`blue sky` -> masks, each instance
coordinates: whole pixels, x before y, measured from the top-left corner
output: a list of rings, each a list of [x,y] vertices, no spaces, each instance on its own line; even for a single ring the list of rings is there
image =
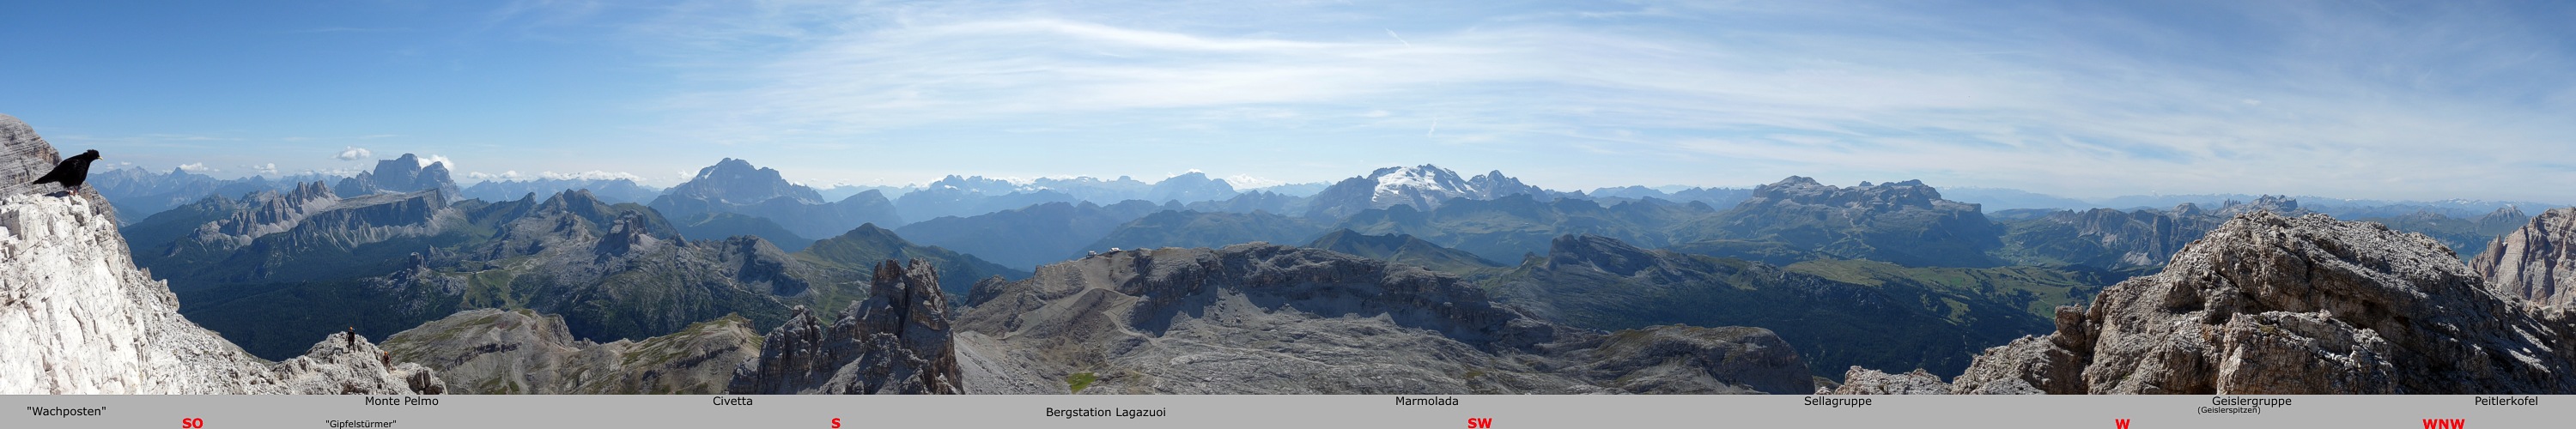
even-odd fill
[[[24,118],[58,146],[101,149],[112,161],[162,170],[184,166],[222,176],[348,170],[405,152],[439,156],[473,178],[557,174],[630,175],[663,187],[722,157],[744,158],[810,184],[907,184],[958,174],[1011,177],[1132,175],[1149,180],[1193,169],[1255,183],[1331,181],[1385,166],[1433,163],[1471,173],[1497,169],[1544,187],[1567,190],[1632,184],[1746,186],[1801,174],[1833,183],[1921,179],[1937,186],[2007,187],[2077,197],[2156,193],[2291,193],[2353,198],[2572,201],[2576,176],[2576,8],[2565,2],[1505,2],[968,2],[584,2],[580,1],[54,2],[11,6],[0,22],[0,112]]]

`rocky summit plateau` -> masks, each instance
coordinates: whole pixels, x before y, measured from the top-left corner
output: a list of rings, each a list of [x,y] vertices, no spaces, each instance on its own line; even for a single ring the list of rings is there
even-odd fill
[[[1172,248],[1120,251],[1042,267],[1029,280],[979,282],[953,326],[969,393],[1322,393],[1327,394],[1452,393],[1805,393],[1811,385],[1795,348],[1761,328],[1664,326],[1609,332],[1573,328],[1536,319],[1498,303],[1453,275],[1323,250],[1267,244],[1245,244],[1216,248]]]

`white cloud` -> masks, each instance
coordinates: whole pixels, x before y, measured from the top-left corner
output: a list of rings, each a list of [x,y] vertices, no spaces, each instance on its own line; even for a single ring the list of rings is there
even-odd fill
[[[264,164],[247,165],[241,166],[243,169],[255,172],[261,175],[275,175],[279,172],[275,163],[266,163]]]
[[[1232,187],[1242,190],[1282,185],[1288,183],[1283,181],[1267,179],[1241,174],[1224,177],[1223,179]]]
[[[440,155],[432,154],[416,158],[416,162],[423,167],[427,167],[434,164],[439,164],[443,163],[445,168],[450,171],[454,171],[458,169],[458,165],[448,158]]]
[[[1150,6],[1033,8],[1018,3],[967,2],[846,8],[767,2],[742,14],[649,28],[667,46],[730,55],[702,70],[714,87],[664,100],[714,141],[828,140],[902,132],[930,135],[987,129],[998,123],[1100,142],[1173,129],[1236,131],[1285,122],[1284,131],[1351,130],[1368,138],[1333,143],[1331,134],[1288,134],[1315,154],[1431,148],[1385,155],[1510,156],[1434,145],[1472,145],[1551,155],[1495,166],[1568,188],[1688,181],[1706,185],[1761,184],[1790,174],[1885,179],[1895,176],[2079,195],[2138,192],[2144,182],[2171,189],[2458,198],[2463,184],[2576,179],[2560,160],[2576,157],[2567,115],[2576,114],[2576,89],[2560,71],[2571,63],[2560,37],[2477,5],[2447,6],[2436,22],[2391,22],[2371,9],[2260,2],[2213,7],[2189,23],[2109,5],[2058,8],[1852,3],[1739,4],[1691,2],[1589,5],[1567,10],[1470,10],[1396,32],[1369,22],[1379,10],[1316,3],[1219,12]],[[2480,189],[2518,199],[2554,190]],[[1263,163],[1332,163],[1292,157]],[[1366,168],[1344,159],[1328,168]],[[1246,139],[1246,148],[1281,143]]]
[[[344,161],[351,161],[371,159],[373,155],[369,149],[348,146],[333,157]]]
[[[466,177],[473,180],[486,181],[513,181],[521,179],[522,175],[513,169],[502,173],[496,174],[481,172],[470,172],[465,174]]]
[[[221,171],[218,169],[208,167],[201,163],[180,164],[177,168],[183,171],[193,173],[207,173]]]
[[[550,171],[542,172],[539,176],[547,179],[568,180],[627,180],[641,183],[645,180],[638,175],[622,172],[610,172],[594,170],[574,173],[559,173]]]

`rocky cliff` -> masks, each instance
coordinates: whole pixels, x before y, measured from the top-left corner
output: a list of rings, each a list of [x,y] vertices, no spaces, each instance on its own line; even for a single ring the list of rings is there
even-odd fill
[[[392,394],[435,393],[444,389],[432,371],[412,363],[384,364],[370,344],[333,336],[313,346],[306,355],[275,363],[263,361],[179,315],[177,300],[164,283],[135,268],[110,215],[90,199],[21,194],[0,196],[0,394]]]
[[[2230,394],[2564,394],[2576,388],[2576,336],[2566,312],[2537,310],[2489,288],[2449,250],[2424,235],[2395,231],[2376,223],[2338,221],[2323,215],[2286,217],[2264,210],[2239,215],[2176,255],[2161,273],[2110,286],[2087,308],[2060,307],[2054,334],[2026,338],[1986,351],[1953,385],[1959,393]]]
[[[2576,208],[2558,208],[2543,212],[2518,229],[2494,240],[2470,265],[2489,287],[2505,294],[2543,305],[2555,306],[2576,303],[2576,281]]]
[[[853,304],[827,325],[800,305],[788,322],[766,334],[758,358],[738,367],[728,392],[739,394],[966,394],[959,361],[950,332],[947,300],[939,291],[937,270],[926,261],[915,260],[905,266],[887,260],[876,268],[868,299]]]
[[[621,340],[603,344],[576,339],[569,331],[561,315],[542,315],[529,310],[478,309],[465,311],[389,336],[383,346],[397,360],[424,363],[450,381],[454,393],[471,394],[722,394],[737,365],[757,356],[761,337],[743,317],[730,316],[696,324],[680,332],[638,341]]]
[[[1217,249],[1173,248],[1113,252],[1042,267],[1029,280],[979,282],[957,322],[956,338],[969,390],[974,393],[1616,393],[1804,393],[1812,389],[1796,351],[1765,329],[1669,326],[1607,333],[1558,326],[1497,305],[1451,275],[1328,251],[1266,244],[1244,244]]]

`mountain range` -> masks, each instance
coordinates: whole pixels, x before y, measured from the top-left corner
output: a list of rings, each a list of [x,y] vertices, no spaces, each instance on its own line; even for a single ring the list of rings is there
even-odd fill
[[[644,203],[612,201],[585,187],[499,199],[461,197],[443,164],[404,155],[356,177],[283,184],[250,182],[123,223],[105,186],[57,197],[17,184],[0,193],[1,284],[31,304],[123,315],[101,325],[38,323],[0,333],[7,360],[61,367],[0,367],[0,387],[12,393],[206,393],[379,392],[752,394],[757,393],[1923,393],[2563,393],[2576,383],[2576,321],[2568,317],[2571,209],[2527,212],[2467,202],[2371,209],[2273,195],[2137,209],[1987,211],[1916,180],[1831,187],[1800,176],[1749,189],[1621,187],[1556,193],[1495,172],[1469,177],[1428,165],[1382,169],[1320,189],[1312,196],[1240,189],[1197,173],[1159,181],[961,178],[889,199],[884,190],[860,190],[835,199],[743,160],[726,159]],[[12,118],[0,123],[0,180],[42,172],[59,154]],[[972,208],[904,224],[904,198],[920,194],[930,209]],[[164,202],[174,187],[122,184],[122,190]],[[0,305],[0,320],[39,311]],[[200,180],[177,172],[132,180]]]

